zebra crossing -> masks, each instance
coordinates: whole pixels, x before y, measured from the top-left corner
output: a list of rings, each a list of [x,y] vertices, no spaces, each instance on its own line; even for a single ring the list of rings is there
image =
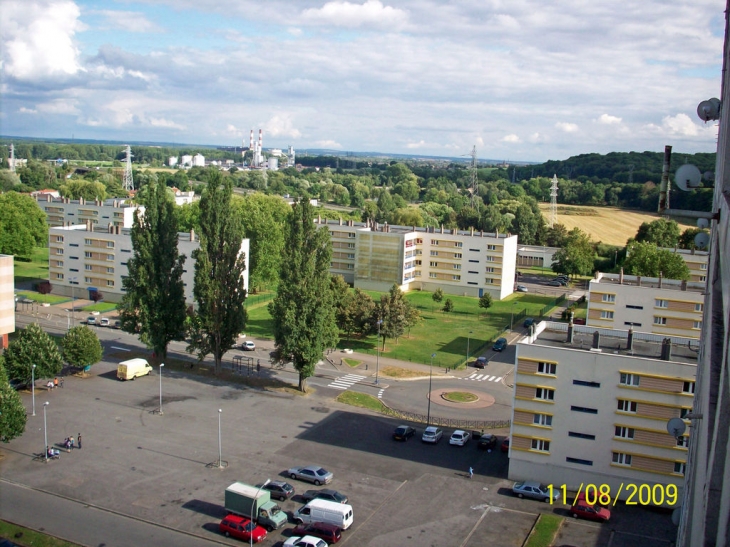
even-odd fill
[[[500,382],[503,378],[500,376],[496,376],[488,374],[479,374],[475,372],[470,375],[469,377],[460,378],[464,380],[481,381]]]
[[[383,394],[385,390],[383,387],[382,389],[380,389],[377,395],[377,398],[382,400]]]
[[[364,376],[353,374],[348,374],[344,376],[337,379],[332,382],[327,386],[335,389],[346,390],[357,383],[366,378],[366,376]]]

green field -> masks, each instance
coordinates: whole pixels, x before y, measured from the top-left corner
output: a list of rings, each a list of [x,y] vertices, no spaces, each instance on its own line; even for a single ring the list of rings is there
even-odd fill
[[[49,266],[48,257],[49,249],[46,247],[36,247],[32,252],[31,261],[27,262],[16,258],[14,262],[14,275],[16,284],[23,282],[48,280],[49,276]]]
[[[53,305],[65,302],[71,301],[71,298],[64,296],[60,296],[49,294],[42,294],[37,292],[31,291],[23,291],[17,293],[18,298],[27,298],[36,302],[43,303],[48,303]]]

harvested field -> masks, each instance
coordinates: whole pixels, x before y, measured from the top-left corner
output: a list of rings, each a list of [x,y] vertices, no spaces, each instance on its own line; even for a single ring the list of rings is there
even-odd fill
[[[593,241],[613,245],[624,246],[627,240],[635,235],[640,225],[644,222],[650,222],[659,218],[658,214],[641,211],[623,209],[611,207],[581,206],[569,206],[558,204],[558,223],[563,224],[568,230],[577,227],[588,234]],[[546,221],[548,220],[550,204],[541,203],[540,207]],[[680,232],[695,225],[680,223]]]

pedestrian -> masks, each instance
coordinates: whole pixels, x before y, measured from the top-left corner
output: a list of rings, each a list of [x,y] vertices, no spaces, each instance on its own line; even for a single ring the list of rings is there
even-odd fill
[[[470,479],[473,478],[473,469],[470,465],[469,470],[469,477]]]
[[[75,441],[73,436],[70,436],[69,438],[70,448],[73,449],[74,447]]]
[[[77,436],[77,440],[78,448],[81,449],[82,447],[82,438],[80,432]]]
[[[54,388],[57,388],[59,384],[59,382],[58,377],[55,377],[54,380]]]
[[[61,377],[60,380],[60,387],[63,388],[64,386],[64,377]]]

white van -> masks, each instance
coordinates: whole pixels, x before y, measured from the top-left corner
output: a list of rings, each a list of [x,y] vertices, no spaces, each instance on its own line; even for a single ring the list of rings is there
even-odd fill
[[[335,525],[344,530],[350,527],[353,522],[353,511],[351,506],[327,500],[318,499],[314,499],[293,513],[293,520],[298,523],[302,523],[323,522]]]
[[[140,358],[136,358],[119,363],[117,371],[117,378],[120,380],[133,380],[137,377],[147,375],[152,371],[152,368],[145,359]]]

